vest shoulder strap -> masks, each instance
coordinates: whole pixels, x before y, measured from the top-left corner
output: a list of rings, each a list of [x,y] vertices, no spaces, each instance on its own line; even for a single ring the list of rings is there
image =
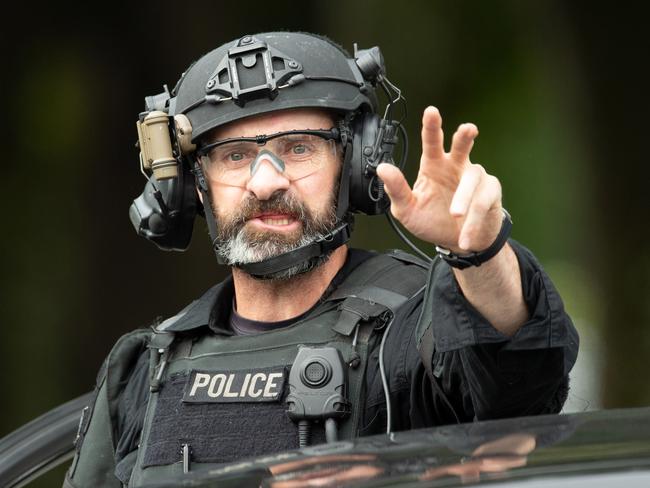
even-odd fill
[[[116,425],[118,402],[124,387],[131,372],[139,357],[145,352],[151,330],[146,328],[141,328],[130,332],[120,337],[111,350],[106,358],[98,376],[98,384],[105,380],[106,398],[108,405],[108,414],[114,429]]]
[[[98,377],[98,384],[102,381],[106,382],[106,395],[108,406],[109,415],[114,428],[118,413],[118,403],[129,377],[138,359],[149,350],[149,378],[151,391],[157,391],[168,356],[171,345],[175,337],[175,333],[157,329],[156,325],[149,328],[140,328],[121,336],[113,347],[103,364]]]
[[[360,264],[327,299],[327,301],[341,301],[338,307],[341,313],[337,322],[333,327],[335,331],[346,336],[350,336],[361,321],[369,321],[395,313],[394,311],[425,287],[428,264],[423,261],[400,250],[394,250],[384,254],[380,254],[369,259]]]
[[[416,327],[416,339],[417,347],[423,365],[432,387],[436,394],[446,405],[456,422],[460,423],[460,418],[447,396],[438,382],[441,371],[433,366],[433,357],[435,349],[435,336],[432,297],[433,284],[436,279],[436,273],[440,271],[437,267],[441,261],[439,258],[435,258],[431,264],[428,272],[427,281],[427,285],[428,289],[422,305],[422,311],[419,317]]]

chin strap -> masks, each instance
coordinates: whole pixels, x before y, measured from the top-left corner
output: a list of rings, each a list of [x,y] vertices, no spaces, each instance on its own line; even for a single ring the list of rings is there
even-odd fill
[[[208,229],[209,234],[212,248],[216,253],[217,237],[216,220],[215,220],[211,206],[211,201],[206,180],[202,170],[199,164],[195,161],[193,169],[196,184],[202,196],[202,203],[204,211],[204,215]],[[217,259],[220,264],[224,264],[218,255],[217,254]]]
[[[309,263],[313,262],[344,244],[350,239],[351,234],[350,223],[344,220],[331,232],[324,236],[310,243],[293,250],[272,258],[260,262],[241,264],[236,262],[234,265],[253,277],[263,278],[268,275],[286,270],[300,263],[304,262]]]

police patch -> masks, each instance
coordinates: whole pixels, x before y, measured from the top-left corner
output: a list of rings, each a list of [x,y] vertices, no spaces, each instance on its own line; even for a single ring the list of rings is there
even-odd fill
[[[206,371],[192,370],[185,386],[183,403],[229,403],[242,402],[246,403],[259,402],[270,402],[279,401],[282,397],[286,375],[285,367],[268,368],[230,371]]]

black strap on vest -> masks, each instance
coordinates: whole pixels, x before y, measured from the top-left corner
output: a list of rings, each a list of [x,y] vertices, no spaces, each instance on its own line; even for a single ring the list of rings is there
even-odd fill
[[[421,340],[419,351],[425,369],[430,380],[437,385],[434,374],[432,365],[433,361],[432,361],[434,350],[434,344],[433,325],[426,328]]]
[[[422,287],[424,280],[408,280],[406,275],[413,275],[405,267],[396,261],[414,264],[426,270],[427,264],[399,250],[395,250],[388,254],[375,256],[362,263],[354,273],[356,283],[345,283],[330,295],[326,301],[342,300],[338,307],[341,314],[333,329],[342,335],[349,336],[355,331],[359,323],[375,320],[379,321],[374,328],[379,328],[393,315],[397,309],[417,293]]]
[[[435,340],[433,328],[433,317],[419,339],[418,350],[424,367],[433,389],[437,393],[447,406],[454,417],[457,423],[460,423],[460,419],[448,398],[442,388],[439,384],[437,379],[436,374],[433,370],[433,356],[435,349]],[[431,295],[427,294],[425,298],[420,316],[418,319],[418,330],[420,326],[420,322],[432,306],[430,302]],[[428,285],[430,285],[434,271],[435,265],[440,261],[434,260],[429,274]]]
[[[460,419],[440,385],[433,370],[432,361],[434,350],[434,343],[433,324],[426,328],[423,335],[418,349],[425,369],[431,383],[432,387],[438,394],[447,406],[454,417],[457,423],[460,423]]]
[[[338,321],[333,327],[334,331],[349,337],[354,332],[352,344],[354,357],[349,363],[352,368],[358,367],[359,360],[356,348],[360,330],[365,339],[375,330],[384,330],[379,351],[379,365],[386,402],[387,422],[387,433],[391,432],[391,411],[390,394],[383,359],[384,346],[398,308],[425,289],[427,263],[396,249],[388,255],[379,255],[364,262],[354,271],[354,279],[348,280],[329,297],[327,301],[342,300],[338,307],[340,314]],[[372,324],[372,329],[366,326]]]
[[[150,339],[148,346],[150,350],[150,391],[155,392],[159,390],[164,371],[169,355],[170,347],[174,340],[175,336],[174,332],[169,332],[152,327],[153,332]]]
[[[368,287],[364,289],[357,287],[342,289],[337,292],[330,299],[334,300],[339,299],[344,299],[339,306],[341,314],[333,329],[337,332],[346,336],[350,336],[360,321],[370,321],[394,312],[397,308],[408,300],[410,296],[405,296],[388,290],[376,287]]]

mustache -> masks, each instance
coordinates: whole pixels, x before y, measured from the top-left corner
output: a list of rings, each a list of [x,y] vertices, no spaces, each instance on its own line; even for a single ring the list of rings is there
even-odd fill
[[[266,200],[259,200],[251,195],[242,203],[237,211],[221,221],[218,227],[218,233],[221,239],[225,239],[232,236],[236,233],[250,220],[258,215],[265,213],[277,213],[290,215],[294,218],[304,222],[312,223],[313,219],[309,208],[293,196],[285,191],[277,191]]]
[[[309,212],[306,206],[295,198],[294,196],[283,191],[273,193],[270,198],[266,200],[259,200],[250,195],[240,208],[239,215],[241,219],[248,220],[264,213],[277,213],[289,215],[303,221]]]
[[[334,196],[331,197],[330,204],[322,211],[316,211],[290,192],[282,190],[273,194],[266,200],[259,200],[251,194],[230,212],[217,218],[218,213],[213,209],[217,226],[217,237],[215,250],[229,264],[257,262],[291,251],[326,235],[333,230],[337,222]],[[288,215],[301,222],[300,228],[290,233],[280,233],[262,230],[247,225],[250,220],[263,213],[278,213]]]

